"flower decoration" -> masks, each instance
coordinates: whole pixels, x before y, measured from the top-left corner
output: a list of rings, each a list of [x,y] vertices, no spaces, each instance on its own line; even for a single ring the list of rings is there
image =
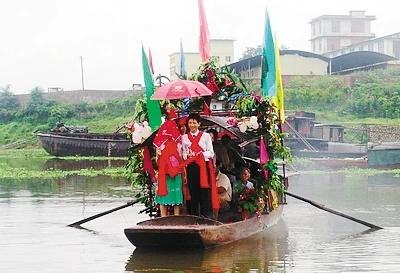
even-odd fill
[[[131,139],[134,144],[139,144],[141,143],[151,135],[152,131],[147,121],[142,122],[144,123],[132,123],[134,124],[129,126],[131,126]],[[129,133],[129,128],[128,131]]]

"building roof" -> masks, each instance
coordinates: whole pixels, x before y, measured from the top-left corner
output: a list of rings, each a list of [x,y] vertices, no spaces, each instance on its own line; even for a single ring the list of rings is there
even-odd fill
[[[347,71],[351,70],[352,71],[377,65],[378,64],[386,63],[390,61],[397,60],[397,59],[391,56],[384,54],[376,52],[370,51],[357,51],[342,55],[341,55],[331,59],[331,72],[335,74],[340,74],[340,72]]]
[[[352,19],[358,20],[356,19],[363,20],[370,20],[372,21],[376,19],[376,17],[372,15],[367,15],[363,14],[363,16],[356,16],[351,13],[354,12],[363,12],[364,14],[364,11],[350,11],[350,13],[346,15],[323,15],[313,18],[310,23],[323,19]]]
[[[241,60],[231,64],[229,64],[229,68],[230,67],[236,71],[239,71],[241,67],[245,67],[250,69],[252,68],[261,66],[261,55],[256,56],[244,59]],[[308,58],[315,58],[320,59],[328,63],[330,58],[314,53],[305,51],[297,50],[280,50],[280,55],[297,55]]]

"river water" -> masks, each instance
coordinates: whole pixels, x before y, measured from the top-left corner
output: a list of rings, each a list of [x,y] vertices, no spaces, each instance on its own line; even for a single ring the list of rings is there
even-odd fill
[[[210,250],[177,252],[137,251],[124,236],[123,229],[148,218],[138,212],[144,208],[137,204],[84,224],[82,229],[67,227],[68,224],[100,212],[119,206],[132,199],[133,194],[127,182],[122,179],[113,179],[105,177],[88,178],[76,177],[52,181],[22,181],[0,180],[0,273],[26,272],[59,273],[82,272],[285,272],[400,272],[400,178],[393,174],[333,173],[301,174],[290,178],[290,191],[316,201],[339,211],[384,227],[384,229],[372,232],[360,224],[333,215],[292,198],[288,197],[282,221],[272,229],[247,239]]]

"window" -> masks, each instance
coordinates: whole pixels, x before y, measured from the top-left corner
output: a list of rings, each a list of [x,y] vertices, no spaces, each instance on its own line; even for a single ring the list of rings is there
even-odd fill
[[[351,32],[354,33],[361,33],[365,32],[365,25],[364,21],[360,21],[359,20],[355,21],[352,21],[351,24]]]
[[[312,24],[312,35],[314,36],[316,33],[316,28],[315,24],[316,23]]]
[[[225,61],[227,62],[231,62],[231,56],[225,56]]]
[[[341,32],[340,31],[340,21],[332,21],[331,24],[331,31],[335,33]]]
[[[340,47],[340,40],[337,38],[328,38],[327,41],[327,50],[330,51],[334,51],[339,49]]]
[[[368,45],[368,51],[373,51],[374,49],[373,44],[371,43],[369,44]]]

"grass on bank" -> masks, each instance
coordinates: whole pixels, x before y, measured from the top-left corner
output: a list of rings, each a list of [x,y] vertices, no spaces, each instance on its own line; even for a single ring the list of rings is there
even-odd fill
[[[28,149],[0,149],[0,158],[17,159],[24,159],[24,158],[28,159],[32,158],[39,159],[44,159],[59,158],[63,160],[73,160],[77,161],[84,160],[89,160],[93,161],[102,160],[126,160],[126,157],[104,157],[96,156],[98,157],[88,156],[74,156],[60,157],[56,157],[47,153],[44,149],[40,148],[32,148]]]
[[[36,179],[45,180],[49,180],[66,178],[72,176],[96,177],[99,176],[107,176],[113,178],[120,177],[124,177],[125,169],[124,167],[109,168],[99,169],[91,169],[69,170],[60,170],[56,169],[42,170],[29,170],[25,168],[18,168],[10,167],[6,164],[0,162],[0,181],[9,179],[16,180],[32,180]]]

